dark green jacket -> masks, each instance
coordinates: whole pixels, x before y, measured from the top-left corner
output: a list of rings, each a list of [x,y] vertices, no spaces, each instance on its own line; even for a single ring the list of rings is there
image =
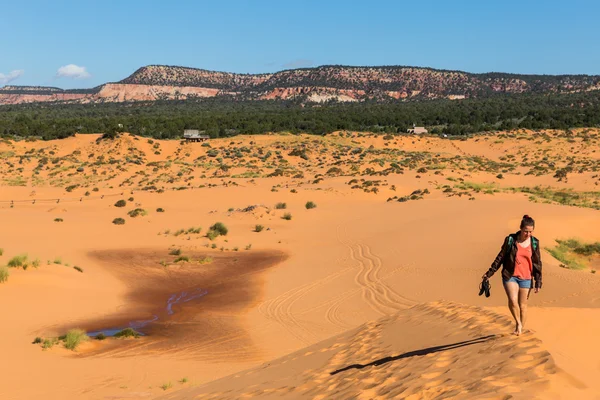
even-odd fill
[[[507,280],[511,278],[514,273],[517,248],[517,241],[520,231],[517,232],[506,237],[500,251],[492,263],[491,266],[485,275],[489,278],[499,269],[500,265],[504,266],[501,273],[503,280]],[[532,262],[533,266],[532,275],[532,287],[538,288],[542,288],[542,266],[539,241],[538,239],[532,236],[531,238],[532,254]],[[509,249],[509,243],[512,236],[512,244]]]

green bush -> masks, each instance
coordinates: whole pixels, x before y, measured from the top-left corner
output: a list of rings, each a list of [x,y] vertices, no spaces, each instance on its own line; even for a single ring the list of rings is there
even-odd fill
[[[285,209],[287,208],[287,204],[283,202],[280,202],[275,205],[276,210],[277,209]]]
[[[8,279],[10,274],[8,268],[3,266],[4,267],[0,267],[0,283],[6,282]]]
[[[220,222],[217,222],[211,226],[210,229],[211,230],[218,232],[219,235],[226,236],[228,233],[228,229],[224,224]]]
[[[129,211],[128,214],[130,217],[134,218],[141,215],[141,216],[145,216],[147,215],[147,211],[143,209],[139,208],[136,208],[136,209]]]
[[[64,347],[70,350],[75,350],[79,344],[80,344],[90,339],[89,338],[86,333],[86,332],[80,329],[73,329],[68,331],[64,339]]]
[[[163,208],[158,208],[157,207],[156,212],[161,212],[161,213],[165,211]]]
[[[264,228],[264,226],[259,224],[258,223],[255,227],[254,231],[257,232],[261,232]]]
[[[140,335],[140,333],[136,331],[132,328],[126,328],[122,330],[116,333],[115,333],[114,337],[117,338],[130,338],[128,337],[138,338]]]
[[[292,214],[290,213],[285,213],[282,217],[282,219],[287,220],[291,220],[292,218]]]
[[[43,342],[43,339],[40,337],[36,337],[32,343],[33,344],[39,344]]]
[[[42,348],[44,349],[48,349],[52,348],[55,343],[53,340],[49,339],[45,339],[42,344]]]
[[[103,333],[101,332],[95,336],[95,339],[98,340],[104,340],[106,339],[106,335]]]
[[[125,224],[125,220],[122,218],[116,218],[111,222],[116,225],[121,225]]]
[[[21,267],[26,270],[29,265],[28,256],[25,254],[21,254],[23,255],[18,255],[12,258],[8,263],[8,267],[15,268]]]
[[[125,207],[127,203],[126,202],[126,201],[122,199],[118,201],[113,205],[116,207]]]
[[[215,239],[219,236],[219,232],[218,232],[214,230],[209,230],[206,235],[207,238],[212,241],[213,240]]]
[[[317,207],[317,206],[314,202],[310,201],[308,201],[305,205],[306,209],[312,209]]]
[[[182,262],[188,262],[190,261],[188,256],[180,256],[174,260],[175,263]]]

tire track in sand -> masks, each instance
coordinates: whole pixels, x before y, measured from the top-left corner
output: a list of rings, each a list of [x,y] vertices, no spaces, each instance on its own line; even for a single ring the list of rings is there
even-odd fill
[[[342,239],[340,232],[340,226],[338,226],[338,241],[346,246],[350,253],[350,258],[357,262],[359,271],[355,277],[355,283],[359,286],[363,300],[368,304],[371,309],[382,315],[386,315],[397,310],[404,309],[416,304],[416,302],[397,293],[381,280],[379,275],[383,265],[381,258],[373,254],[369,246],[359,243],[354,243],[347,239]],[[339,305],[354,293],[350,293],[341,297],[332,304],[326,312],[326,317],[330,323],[342,327],[339,323]],[[344,236],[348,236],[344,228]]]
[[[292,308],[296,302],[317,288],[333,280],[354,268],[355,267],[347,267],[323,278],[296,288],[290,290],[272,299],[265,301],[259,306],[258,311],[265,317],[280,324],[293,336],[307,345],[308,343],[307,337],[316,337],[315,333],[303,325],[297,320],[296,315],[292,312]]]

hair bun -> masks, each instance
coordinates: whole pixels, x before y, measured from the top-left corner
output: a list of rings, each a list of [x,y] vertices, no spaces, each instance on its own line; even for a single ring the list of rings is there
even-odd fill
[[[523,219],[526,219],[531,218],[529,215],[525,214],[523,217]]]

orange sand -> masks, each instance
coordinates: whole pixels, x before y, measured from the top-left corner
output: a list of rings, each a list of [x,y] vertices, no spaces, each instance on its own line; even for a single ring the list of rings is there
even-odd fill
[[[529,334],[515,338],[499,276],[492,278],[492,297],[477,297],[478,281],[498,251],[504,235],[516,231],[522,214],[533,215],[542,247],[552,246],[557,238],[577,237],[590,242],[599,240],[600,215],[593,209],[529,202],[527,194],[485,193],[449,197],[439,188],[452,177],[480,183],[493,182],[502,187],[546,185],[583,191],[596,191],[597,171],[572,172],[567,182],[558,182],[551,171],[536,177],[521,166],[497,180],[497,172],[481,171],[449,166],[438,175],[429,163],[405,167],[404,174],[366,175],[364,169],[384,170],[392,160],[379,153],[338,159],[331,157],[337,146],[395,148],[448,158],[477,156],[491,161],[532,148],[534,141],[490,136],[462,141],[404,137],[391,141],[356,133],[350,137],[258,136],[210,141],[212,148],[232,146],[271,149],[272,157],[253,168],[228,159],[229,171],[217,168],[215,159],[200,159],[208,149],[197,144],[139,139],[127,135],[113,142],[95,142],[99,135],[81,135],[61,141],[0,143],[0,249],[0,266],[19,253],[41,261],[39,268],[11,269],[8,281],[0,284],[0,301],[3,305],[0,348],[1,399],[24,399],[271,398],[429,398],[440,396],[463,398],[600,398],[599,365],[600,343],[594,335],[600,327],[600,277],[587,271],[567,270],[543,250],[544,289],[530,298]],[[73,352],[57,345],[47,351],[31,343],[35,337],[57,337],[70,328],[102,329],[158,314],[161,318],[140,339],[89,341]],[[551,134],[551,141],[539,144],[561,164],[575,151],[580,160],[597,160],[600,154],[580,139],[573,144]],[[172,316],[164,311],[169,293],[209,287],[206,297],[174,305]],[[358,179],[381,180],[378,193],[368,193],[347,183]],[[212,241],[203,236],[217,220],[229,227],[229,233]],[[386,202],[389,197],[410,195],[415,189],[429,189],[422,201]],[[18,158],[43,148],[51,161],[35,175],[41,155]],[[287,154],[303,144],[309,148],[308,161]],[[168,250],[177,248],[193,262],[175,263]],[[126,212],[139,207],[149,214],[131,219]],[[92,164],[101,153],[120,162]],[[295,170],[283,176],[264,177],[278,168]],[[202,232],[174,235],[175,231],[200,226]],[[141,190],[152,180],[163,193]],[[143,151],[141,164],[122,162]],[[125,208],[114,207],[116,200],[134,198]],[[326,173],[333,165],[342,169],[342,176]],[[117,216],[127,220],[123,227],[110,223]],[[232,177],[259,170],[256,177]],[[305,202],[314,201],[318,207],[307,211]],[[275,164],[277,150],[287,162]],[[351,177],[353,163],[363,172]],[[154,154],[154,143],[160,143],[161,155]],[[287,209],[275,209],[277,202],[286,202]],[[81,185],[67,193],[64,187],[75,184]],[[293,215],[290,221],[281,218],[287,211]],[[263,232],[254,232],[256,224],[264,225]],[[371,160],[385,157],[384,166]],[[89,159],[82,173],[75,170]],[[416,173],[420,166],[428,166],[428,171]],[[247,163],[252,153],[242,153]],[[209,256],[213,262],[197,262]],[[304,178],[292,177],[301,170]]]

